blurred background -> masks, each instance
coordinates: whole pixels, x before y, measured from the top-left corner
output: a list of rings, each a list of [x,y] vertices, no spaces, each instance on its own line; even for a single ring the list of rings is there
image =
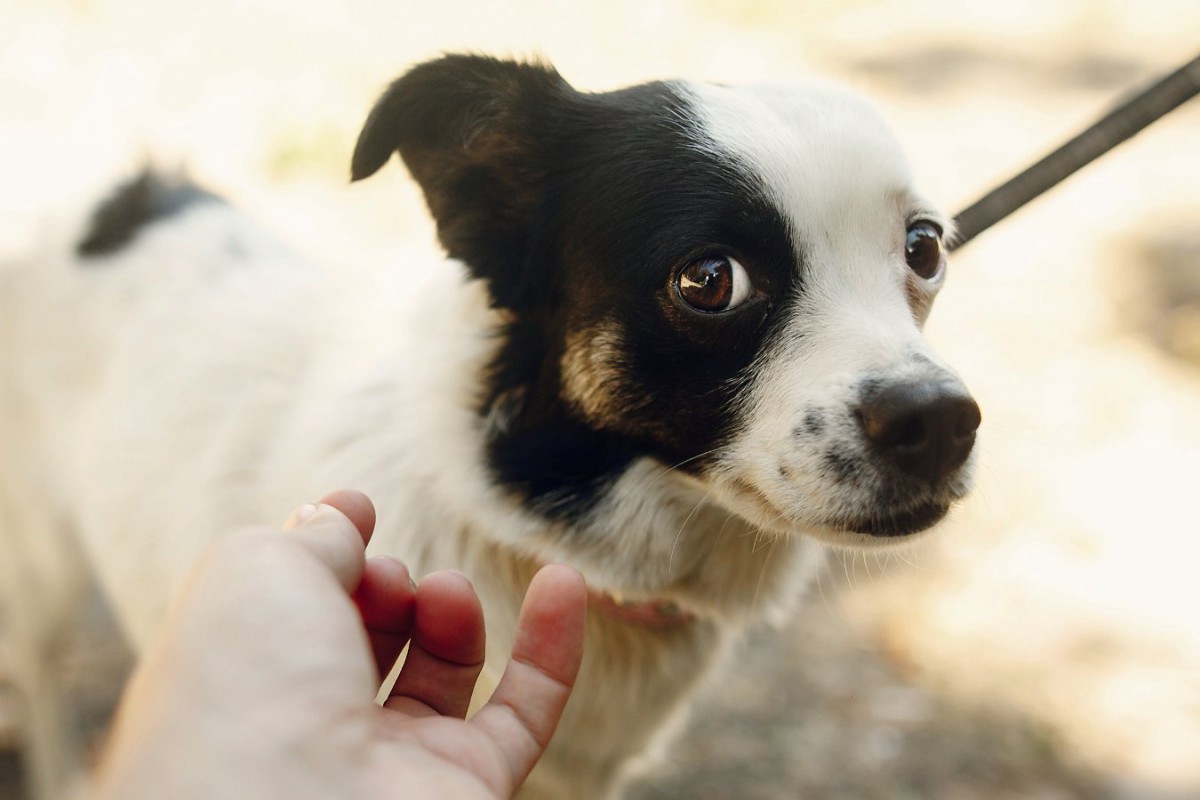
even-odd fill
[[[936,349],[961,371],[984,409],[980,489],[929,545],[897,555],[839,555],[789,625],[752,632],[700,706],[669,759],[631,790],[632,798],[769,799],[1200,798],[1200,190],[1200,100],[1181,109],[959,252],[928,328]],[[396,259],[400,242],[430,234],[421,199],[398,167],[353,188],[347,185],[349,152],[370,103],[388,81],[416,61],[455,49],[547,58],[578,88],[600,90],[649,79],[679,76],[723,82],[786,81],[817,73],[847,81],[872,95],[892,122],[927,193],[951,213],[1077,131],[1131,90],[1191,59],[1200,49],[1200,4],[1192,0],[738,0],[653,0],[385,3],[362,0],[0,0],[0,252],[21,246],[36,213],[151,155],[188,168],[317,260]],[[72,702],[82,730],[97,742],[129,661],[98,600],[67,653],[78,674]],[[5,681],[4,651],[0,648],[0,798],[21,798],[19,699]]]

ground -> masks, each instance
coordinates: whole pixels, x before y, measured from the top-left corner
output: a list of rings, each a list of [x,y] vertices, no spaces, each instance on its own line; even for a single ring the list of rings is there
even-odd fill
[[[683,797],[711,800],[888,798],[1181,800],[1200,797],[1200,588],[1194,498],[1200,451],[1200,100],[1185,107],[959,252],[928,329],[937,350],[960,369],[984,410],[980,488],[929,546],[899,555],[838,557],[788,625],[753,631],[709,689],[667,762],[630,791],[637,800]],[[365,2],[175,2],[11,0],[0,50],[0,215],[0,250],[16,246],[31,210],[101,173],[99,153],[170,152],[316,258],[394,258],[396,243],[425,229],[419,199],[399,171],[346,188],[349,149],[372,96],[405,65],[448,49],[546,55],[580,87],[601,89],[645,79],[678,75],[729,82],[790,79],[815,72],[850,81],[877,100],[902,139],[929,194],[954,211],[1079,129],[1129,90],[1197,55],[1200,5],[1182,0],[1034,2],[767,0],[734,3],[631,0],[603,4],[442,2],[434,10]],[[98,599],[71,649],[79,677],[73,704],[83,729],[100,732],[128,661]],[[17,765],[19,697],[0,686],[0,799],[22,797]]]

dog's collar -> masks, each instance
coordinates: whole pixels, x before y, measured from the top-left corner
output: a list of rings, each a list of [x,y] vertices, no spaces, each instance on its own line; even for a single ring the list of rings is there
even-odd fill
[[[588,610],[627,622],[653,628],[666,628],[682,626],[696,620],[695,616],[670,600],[631,601],[624,598],[620,593],[601,591],[588,586]]]

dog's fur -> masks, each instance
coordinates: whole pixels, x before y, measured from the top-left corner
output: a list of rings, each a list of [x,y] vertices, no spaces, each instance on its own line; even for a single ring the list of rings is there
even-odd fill
[[[826,546],[872,547],[910,541],[967,491],[977,409],[919,332],[946,271],[939,260],[924,278],[905,263],[914,225],[949,234],[949,222],[915,191],[894,138],[862,99],[830,86],[732,88],[670,81],[602,94],[577,93],[548,66],[453,55],[416,67],[389,88],[368,119],[353,157],[354,178],[368,177],[397,151],[423,189],[450,261],[379,266],[333,280],[274,242],[228,203],[150,172],[126,186],[25,267],[5,270],[1,298],[8,467],[29,481],[7,499],[46,507],[44,528],[76,528],[134,642],[151,637],[173,588],[207,541],[238,524],[280,518],[292,506],[340,485],[364,489],[380,508],[373,550],[401,555],[418,574],[449,566],[470,574],[488,613],[488,681],[506,658],[523,589],[540,563],[562,560],[581,568],[596,596],[581,679],[550,752],[529,782],[524,797],[607,797],[692,691],[739,625],[787,607],[817,569]],[[871,429],[871,409],[897,387],[915,386],[950,404],[957,449],[934,465],[914,469]],[[696,263],[732,274],[738,302],[714,314],[690,306],[679,276]]]

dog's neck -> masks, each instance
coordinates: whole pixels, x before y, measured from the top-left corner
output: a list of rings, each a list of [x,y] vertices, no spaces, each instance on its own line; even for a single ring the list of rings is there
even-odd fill
[[[539,562],[564,561],[581,569],[592,590],[594,608],[613,616],[662,626],[693,619],[743,620],[768,616],[790,607],[797,586],[806,584],[824,557],[824,547],[811,539],[767,534],[726,509],[712,503],[706,490],[651,459],[643,459],[626,470],[602,505],[575,526],[560,525],[526,540],[508,539],[509,543]]]

